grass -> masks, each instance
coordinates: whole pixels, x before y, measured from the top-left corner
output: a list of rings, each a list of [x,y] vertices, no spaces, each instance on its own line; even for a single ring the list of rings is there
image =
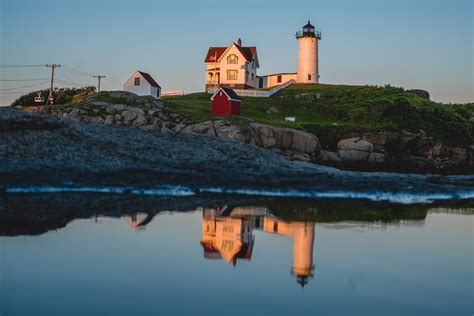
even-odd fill
[[[312,132],[319,136],[322,133],[342,134],[353,132],[394,131],[408,131],[418,133],[421,129],[437,141],[451,145],[466,146],[474,143],[474,135],[473,124],[469,122],[469,118],[474,116],[474,104],[467,104],[461,105],[436,103],[410,93],[402,89],[389,86],[381,87],[319,84],[315,85],[302,85],[298,84],[286,88],[269,98],[262,98],[242,97],[241,116],[226,118],[238,124],[253,122],[264,123],[284,127],[289,127]],[[210,114],[210,95],[205,93],[196,93],[183,96],[164,97],[170,104],[170,109],[185,115],[195,122],[199,122],[218,119]],[[297,96],[308,93],[314,95],[319,94],[320,98],[309,99]],[[296,117],[296,122],[285,122],[287,115]],[[279,113],[266,113],[272,107],[278,109]]]

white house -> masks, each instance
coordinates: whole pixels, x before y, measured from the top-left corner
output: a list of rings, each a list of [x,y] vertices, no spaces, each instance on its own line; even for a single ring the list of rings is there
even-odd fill
[[[123,84],[123,90],[134,93],[141,96],[147,96],[149,95],[155,98],[159,99],[161,95],[161,88],[159,84],[152,78],[150,74],[140,71],[135,71],[131,77]]]
[[[205,75],[205,84],[206,92],[209,87],[216,86],[220,86],[229,88],[242,89],[257,88],[257,68],[259,68],[259,63],[257,55],[257,50],[255,46],[247,47],[242,47],[242,41],[239,39],[237,43],[232,42],[228,47],[210,47],[204,61],[206,66]]]

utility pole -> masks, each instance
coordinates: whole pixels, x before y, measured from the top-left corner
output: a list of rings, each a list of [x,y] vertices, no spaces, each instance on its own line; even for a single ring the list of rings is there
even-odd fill
[[[53,99],[54,101],[53,94],[53,90],[54,76],[55,68],[60,67],[62,66],[59,64],[47,64],[46,67],[50,67],[52,71],[51,76],[51,83],[50,90],[47,102],[46,104],[53,104]]]
[[[107,77],[104,75],[94,75],[93,77],[98,79],[97,93],[98,92],[100,92],[100,85],[101,79]]]

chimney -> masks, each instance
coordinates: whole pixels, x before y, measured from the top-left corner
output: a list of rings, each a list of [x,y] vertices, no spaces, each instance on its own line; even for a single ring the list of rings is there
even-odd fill
[[[237,42],[238,46],[242,46],[242,40],[239,38]]]

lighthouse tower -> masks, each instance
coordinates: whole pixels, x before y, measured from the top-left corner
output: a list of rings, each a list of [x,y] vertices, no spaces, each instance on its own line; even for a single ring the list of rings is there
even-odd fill
[[[297,80],[296,78],[297,83],[319,83],[318,50],[318,42],[321,38],[321,34],[320,31],[316,31],[314,26],[309,22],[303,27],[303,31],[299,31],[295,34],[298,41],[298,57]]]

